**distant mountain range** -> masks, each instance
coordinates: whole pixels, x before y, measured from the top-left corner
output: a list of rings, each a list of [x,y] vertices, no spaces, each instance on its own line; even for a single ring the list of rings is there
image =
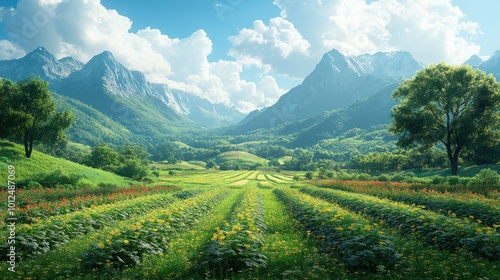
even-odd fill
[[[42,46],[22,58],[0,62],[0,77],[17,81],[36,75],[49,82],[60,109],[72,109],[77,117],[77,123],[70,129],[70,140],[91,145],[101,141],[120,143],[134,141],[144,141],[152,143],[164,137],[190,131],[206,131],[213,128],[228,127],[225,131],[230,134],[267,133],[289,136],[289,146],[308,147],[321,140],[333,137],[353,128],[368,128],[376,125],[390,123],[390,109],[396,104],[390,95],[405,78],[410,78],[425,67],[407,52],[382,52],[357,56],[346,56],[335,50],[326,53],[310,75],[301,84],[284,94],[273,106],[252,112],[245,116],[235,108],[220,104],[214,104],[196,95],[171,88],[165,84],[149,83],[141,72],[128,70],[108,51],[95,56],[85,64],[70,57],[57,59]],[[466,64],[492,74],[500,81],[500,51],[496,51],[486,62],[478,56],[471,57]]]
[[[390,110],[396,104],[390,95],[405,78],[412,78],[418,70],[424,69],[424,65],[415,60],[408,52],[397,52],[368,54],[359,56],[345,56],[335,49],[325,54],[312,73],[304,79],[303,83],[292,89],[281,97],[278,102],[270,107],[257,111],[252,112],[237,125],[227,130],[229,134],[261,133],[265,131],[279,135],[287,135],[290,140],[289,147],[305,147],[313,145],[323,139],[331,138],[353,128],[367,128],[377,125],[390,123]],[[484,61],[478,56],[471,57],[465,64],[478,68],[494,75],[500,81],[500,51],[496,51],[488,60]]]
[[[419,70],[425,67],[406,52],[377,53],[373,55],[345,56],[335,49],[324,55],[311,74],[304,79],[303,83],[292,89],[281,97],[276,104],[259,112],[255,112],[241,122],[239,126],[233,129],[231,133],[246,133],[256,129],[269,128],[285,123],[312,117],[324,111],[330,111],[334,109],[347,108],[356,102],[370,97],[391,85],[400,83],[403,78],[410,78]]]
[[[196,95],[177,90],[171,90],[167,85],[149,83],[141,72],[129,70],[118,61],[111,53],[107,51],[95,56],[86,64],[69,57],[58,60],[42,46],[20,59],[0,61],[0,77],[6,78],[16,81],[22,80],[36,75],[49,82],[52,91],[65,97],[56,98],[59,106],[77,110],[77,122],[87,121],[87,125],[77,123],[70,131],[73,140],[78,140],[85,143],[92,143],[105,139],[110,142],[113,135],[117,137],[117,141],[133,139],[144,140],[150,142],[170,134],[207,128],[213,128],[235,124],[244,118],[244,114],[239,111],[234,107],[229,107],[223,104],[214,104]],[[97,134],[101,136],[97,137],[89,137]],[[105,117],[106,121],[100,123]],[[117,131],[127,132],[124,134]],[[92,131],[91,136],[88,131]]]

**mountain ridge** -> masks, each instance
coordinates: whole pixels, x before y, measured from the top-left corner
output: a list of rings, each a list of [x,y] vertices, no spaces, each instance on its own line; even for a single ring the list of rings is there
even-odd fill
[[[404,78],[411,78],[419,70],[424,68],[423,64],[416,61],[410,53],[401,51],[396,52],[368,54],[357,56],[345,56],[337,50],[333,49],[324,55],[311,74],[306,77],[302,83],[281,96],[277,103],[259,112],[252,112],[252,118],[247,118],[237,126],[231,128],[228,133],[233,134],[248,133],[257,129],[271,128],[277,125],[297,120],[308,118],[324,111],[330,111],[335,109],[346,108],[358,101],[369,97],[394,83],[399,82]]]

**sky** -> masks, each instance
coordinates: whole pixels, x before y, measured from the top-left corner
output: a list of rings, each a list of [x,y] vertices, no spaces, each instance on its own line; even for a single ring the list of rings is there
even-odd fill
[[[71,56],[85,63],[94,56],[106,50],[111,51],[120,62],[130,69],[142,71],[150,82],[166,83],[172,88],[180,89],[196,94],[213,102],[221,102],[237,108],[245,113],[271,105],[290,89],[302,82],[320,60],[323,54],[335,48],[346,55],[357,55],[382,51],[407,51],[425,65],[441,62],[459,64],[476,54],[486,58],[500,48],[500,0],[311,0],[192,0],[9,0],[1,0],[0,5],[0,60],[20,58],[40,45],[59,58]]]

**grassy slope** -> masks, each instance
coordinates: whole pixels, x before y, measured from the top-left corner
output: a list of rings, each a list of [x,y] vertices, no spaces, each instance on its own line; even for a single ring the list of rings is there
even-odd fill
[[[32,158],[29,159],[24,156],[24,146],[1,140],[0,141],[0,174],[3,174],[1,180],[6,180],[7,176],[7,165],[14,165],[16,169],[16,176],[19,181],[29,176],[39,173],[49,173],[55,170],[59,169],[65,174],[75,174],[82,175],[84,179],[81,180],[88,185],[94,185],[102,182],[120,185],[129,184],[131,181],[125,178],[109,172],[84,166],[64,159],[57,158],[41,153],[37,151],[33,151]]]
[[[154,163],[150,165],[164,170],[204,170],[206,164],[203,162],[195,161],[185,162],[187,161],[182,161],[175,164],[161,163]]]
[[[260,163],[264,165],[266,167],[269,161],[265,159],[252,154],[246,152],[236,151],[232,151],[230,152],[225,152],[219,155],[215,158],[215,161],[219,164],[230,161],[233,162],[237,163],[242,167],[250,167],[254,165],[256,164],[254,163]]]

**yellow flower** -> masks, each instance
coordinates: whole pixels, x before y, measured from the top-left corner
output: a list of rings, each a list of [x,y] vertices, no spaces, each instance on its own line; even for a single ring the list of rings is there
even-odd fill
[[[100,248],[104,248],[105,244],[104,246],[104,243],[100,242],[102,243],[98,243],[98,247]]]
[[[126,238],[124,241],[123,239],[124,244],[129,244],[129,242]]]

